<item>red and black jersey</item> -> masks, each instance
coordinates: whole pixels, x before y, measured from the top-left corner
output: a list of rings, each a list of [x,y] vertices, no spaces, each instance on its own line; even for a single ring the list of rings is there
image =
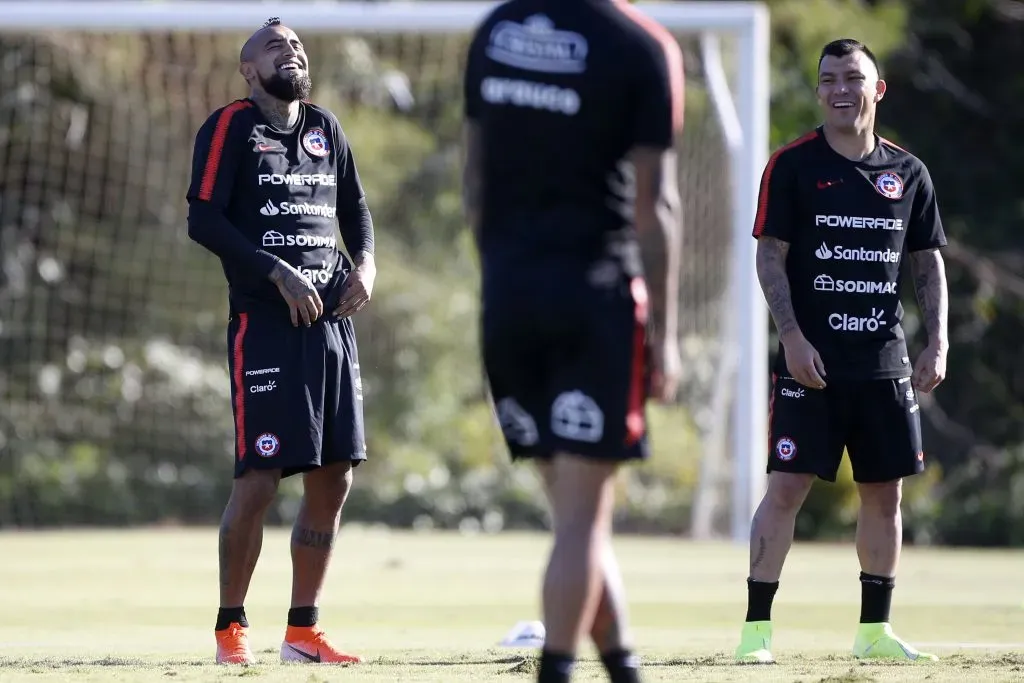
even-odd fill
[[[802,331],[822,357],[828,377],[869,379],[908,377],[912,370],[901,324],[903,316],[900,294],[905,258],[910,253],[947,245],[931,178],[923,161],[885,139],[877,138],[875,150],[863,160],[853,162],[830,148],[821,127],[780,148],[771,156],[763,174],[753,235],[774,237],[791,244],[786,266],[795,314]],[[779,353],[776,372],[787,376],[784,353]]]
[[[220,257],[228,283],[232,312],[244,311],[255,305],[284,305],[279,291],[266,277],[279,258],[296,268],[316,286],[325,301],[352,268],[338,247],[338,227],[350,252],[372,248],[372,231],[368,237],[353,230],[365,211],[364,194],[349,144],[336,117],[325,108],[302,102],[297,124],[290,130],[280,130],[269,123],[250,99],[241,99],[215,111],[207,120],[196,135],[191,183],[187,195],[192,210],[199,204],[205,213],[195,220],[190,210],[190,234]],[[217,212],[218,221],[207,220],[211,210]]]

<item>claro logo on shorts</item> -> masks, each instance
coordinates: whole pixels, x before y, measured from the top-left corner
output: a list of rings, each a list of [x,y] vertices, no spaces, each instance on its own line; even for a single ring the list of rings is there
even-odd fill
[[[265,393],[274,391],[276,388],[276,381],[270,380],[265,384],[252,385],[249,389],[250,393]]]

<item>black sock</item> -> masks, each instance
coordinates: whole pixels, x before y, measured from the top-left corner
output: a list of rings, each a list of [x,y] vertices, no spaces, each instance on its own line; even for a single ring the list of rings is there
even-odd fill
[[[748,590],[748,605],[746,617],[746,622],[765,621],[770,621],[773,600],[780,582],[763,582],[747,578]]]
[[[880,623],[889,621],[892,593],[894,586],[894,578],[873,575],[861,572],[860,577],[862,592],[860,623]]]
[[[569,683],[575,663],[575,655],[551,652],[547,650],[542,650],[538,675],[537,683]]]
[[[249,626],[246,618],[243,606],[230,608],[220,608],[218,612],[215,630],[220,631],[228,628],[231,623],[237,623],[244,628]]]
[[[640,683],[639,670],[639,659],[628,650],[622,649],[601,654],[601,661],[610,678],[611,683]]]
[[[316,625],[318,621],[318,608],[314,606],[298,607],[289,609],[287,621],[289,626],[304,627],[310,627]]]

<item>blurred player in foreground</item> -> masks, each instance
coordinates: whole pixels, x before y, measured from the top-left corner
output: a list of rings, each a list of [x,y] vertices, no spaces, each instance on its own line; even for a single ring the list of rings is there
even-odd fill
[[[771,404],[768,489],[752,521],[747,615],[736,657],[740,662],[771,662],[771,605],[793,537],[796,517],[816,477],[834,482],[844,451],[848,451],[861,502],[856,535],[862,591],[860,622],[853,648],[854,657],[899,660],[934,660],[894,635],[889,623],[890,604],[902,541],[901,480],[925,468],[916,391],[930,392],[945,378],[948,300],[941,249],[946,243],[930,173],[919,158],[874,134],[876,107],[887,91],[872,52],[861,43],[846,38],[827,44],[820,53],[817,94],[824,118],[822,126],[775,152],[764,171],[754,234],[757,239],[757,273],[780,337]],[[901,320],[900,286],[908,260],[928,344],[911,368]]]
[[[352,469],[365,458],[361,383],[352,315],[368,302],[374,283],[373,228],[351,150],[337,118],[329,111],[305,101],[311,91],[308,58],[297,35],[274,18],[247,40],[240,53],[240,72],[251,89],[250,96],[219,109],[208,118],[196,136],[192,180],[188,192],[190,237],[220,257],[229,287],[228,347],[236,441],[235,478],[219,531],[220,607],[215,628],[218,663],[254,664],[243,604],[261,548],[264,516],[274,499],[281,478],[304,472],[304,493],[291,538],[293,573],[291,604],[280,659],[294,662],[335,663],[360,661],[331,644],[317,625],[319,596],[336,536],[342,507],[352,484]],[[355,266],[337,249],[337,226]]]
[[[680,220],[674,142],[682,124],[682,55],[670,34],[626,3],[603,0],[513,0],[498,7],[478,29],[471,44],[465,76],[466,126],[465,206],[481,256],[483,360],[500,425],[513,458],[533,458],[540,469],[552,508],[555,541],[543,585],[545,636],[538,682],[570,681],[581,638],[590,635],[613,682],[639,681],[638,663],[627,628],[626,599],[610,541],[615,475],[619,465],[647,457],[645,405],[649,392],[663,401],[673,399],[680,366],[676,327]]]

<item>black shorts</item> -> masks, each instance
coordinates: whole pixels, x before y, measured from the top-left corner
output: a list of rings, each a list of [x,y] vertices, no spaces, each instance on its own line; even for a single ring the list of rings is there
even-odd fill
[[[361,382],[354,328],[350,319],[323,319],[309,327],[293,327],[286,310],[283,319],[280,313],[239,313],[228,324],[228,340],[232,406],[235,424],[235,478],[240,477],[247,469],[280,470],[285,477],[337,462],[351,461],[353,466],[366,459]]]
[[[834,483],[845,450],[849,456],[855,482],[863,483],[888,482],[923,472],[924,466],[919,407],[909,378],[854,381],[828,380],[825,390],[813,390],[802,386],[790,377],[774,377],[770,406],[770,452],[768,458],[768,471],[812,474]]]
[[[638,460],[647,457],[646,400],[648,393],[646,318],[646,289],[639,278],[632,287],[628,282],[593,294],[571,305],[516,305],[485,297],[482,327],[483,359],[498,421],[513,459],[525,457],[548,458],[559,452],[612,461]]]

